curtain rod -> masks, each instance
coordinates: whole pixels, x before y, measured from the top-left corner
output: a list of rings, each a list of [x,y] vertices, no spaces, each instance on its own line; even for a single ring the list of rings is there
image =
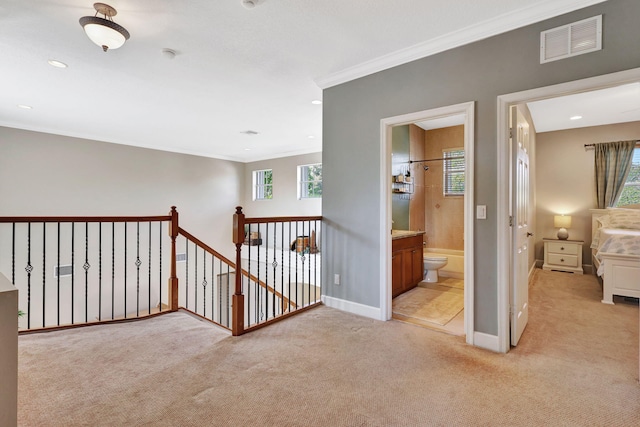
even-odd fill
[[[598,144],[593,143],[591,144],[584,144],[584,148],[586,149],[589,148],[594,147]],[[604,142],[600,144],[604,144],[612,142],[618,142],[616,141],[612,141],[608,142]],[[640,143],[640,140],[635,140],[635,143],[638,144]]]

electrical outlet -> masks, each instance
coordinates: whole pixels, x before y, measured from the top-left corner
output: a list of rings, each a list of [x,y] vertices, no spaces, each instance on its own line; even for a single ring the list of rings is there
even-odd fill
[[[340,285],[340,275],[338,274],[334,274],[334,285]]]

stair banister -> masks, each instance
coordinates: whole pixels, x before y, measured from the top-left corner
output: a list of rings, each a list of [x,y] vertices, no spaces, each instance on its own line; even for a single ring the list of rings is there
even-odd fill
[[[235,291],[232,300],[232,336],[242,335],[244,332],[244,296],[242,293],[242,283],[241,250],[244,239],[245,216],[242,211],[242,207],[238,206],[233,217],[233,241],[236,246],[236,263],[235,286]]]

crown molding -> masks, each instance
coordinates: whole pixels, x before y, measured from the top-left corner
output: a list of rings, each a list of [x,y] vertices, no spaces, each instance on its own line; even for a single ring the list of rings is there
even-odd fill
[[[607,1],[608,0],[546,0],[496,17],[473,25],[388,54],[315,80],[315,82],[322,90],[381,71],[448,50],[503,33],[589,6]]]

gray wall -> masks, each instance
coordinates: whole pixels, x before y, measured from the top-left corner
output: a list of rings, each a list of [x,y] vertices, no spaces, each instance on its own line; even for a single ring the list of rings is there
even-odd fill
[[[476,101],[475,146],[475,204],[487,205],[487,220],[476,221],[474,234],[475,256],[475,330],[497,336],[497,263],[496,256],[497,232],[496,215],[497,205],[496,98],[500,95],[640,67],[640,27],[636,22],[640,12],[640,3],[636,0],[610,0],[604,3],[368,76],[324,90],[323,97],[323,159],[325,196],[323,202],[325,252],[331,254],[323,264],[323,293],[331,297],[380,308],[379,273],[378,263],[381,246],[379,238],[382,201],[380,194],[380,119],[463,102]],[[604,13],[603,50],[561,61],[539,65],[539,32]],[[330,280],[335,272],[341,274],[342,284],[335,287]]]
[[[172,205],[177,206],[182,227],[231,259],[235,254],[232,242],[232,215],[240,202],[244,181],[244,165],[240,163],[54,135],[0,127],[0,216],[73,215],[163,215],[168,213]]]

